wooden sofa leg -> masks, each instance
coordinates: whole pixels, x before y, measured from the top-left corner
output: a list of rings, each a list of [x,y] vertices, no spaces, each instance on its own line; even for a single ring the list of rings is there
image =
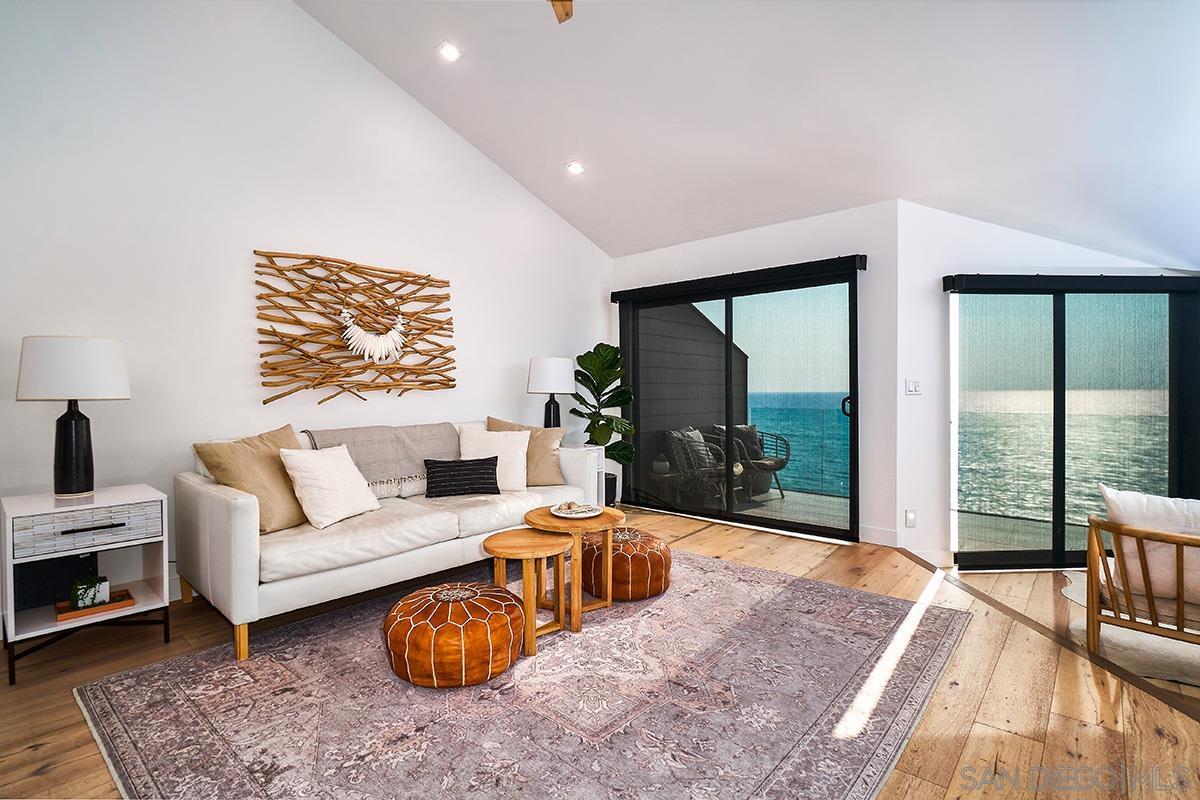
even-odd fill
[[[192,586],[183,578],[179,578],[181,593],[181,597],[182,603],[187,604],[191,603],[194,599]]]
[[[247,659],[249,655],[248,624],[239,624],[234,626],[234,640],[235,658],[239,661]]]

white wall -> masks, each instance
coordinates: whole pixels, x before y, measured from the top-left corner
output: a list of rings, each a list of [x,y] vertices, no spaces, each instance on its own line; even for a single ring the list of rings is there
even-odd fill
[[[950,470],[949,302],[941,287],[942,276],[960,273],[1037,273],[1078,274],[1166,273],[1142,263],[902,201],[898,205],[897,357],[896,413],[897,495],[894,525],[899,532],[899,544],[941,565],[949,564]],[[903,395],[903,378],[919,378],[923,393],[917,397]],[[918,526],[909,530],[904,527],[903,515],[906,508],[917,510]]]
[[[108,2],[7,3],[0,7],[0,149],[3,312],[0,316],[0,493],[46,492],[50,487],[54,420],[63,410],[58,403],[13,403],[20,338],[34,333],[112,336],[126,343],[134,399],[82,405],[92,419],[98,485],[145,481],[168,492],[172,473],[190,468],[192,441],[253,433],[291,422],[298,428],[473,419],[490,413],[537,423],[544,397],[525,395],[526,360],[533,355],[574,355],[606,336],[611,260],[496,166],[291,2]],[[436,274],[450,280],[458,365],[456,390],[357,399],[346,396],[317,407],[321,393],[306,392],[264,407],[265,390],[258,385],[253,248],[309,252]]]
[[[859,318],[860,539],[894,545],[896,533],[895,513],[896,503],[896,405],[893,393],[896,382],[896,202],[890,201],[809,218],[763,227],[614,259],[614,285],[617,290],[853,254],[864,254],[868,257],[867,270],[859,276]]]

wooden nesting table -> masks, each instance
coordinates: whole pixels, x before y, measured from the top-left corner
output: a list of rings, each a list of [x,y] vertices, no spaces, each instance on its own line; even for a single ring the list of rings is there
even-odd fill
[[[504,589],[507,582],[507,560],[520,560],[522,564],[522,595],[524,614],[524,654],[529,657],[537,653],[537,637],[560,630],[564,627],[564,584],[565,580],[564,555],[573,546],[572,537],[566,534],[550,533],[525,528],[506,531],[489,536],[483,543],[483,549],[494,558],[494,584]],[[539,626],[535,617],[543,596],[543,571],[546,558],[553,558],[555,593],[553,605],[554,619]],[[535,563],[539,566],[535,572]]]
[[[573,539],[570,551],[570,577],[569,630],[577,632],[582,629],[582,613],[612,606],[612,563],[613,543],[611,530],[625,523],[625,513],[615,508],[604,507],[601,513],[593,518],[571,519],[554,516],[547,506],[534,509],[525,514],[524,521],[529,527],[546,532],[570,534]],[[584,533],[604,531],[602,574],[603,597],[583,604],[582,573],[582,540]],[[553,600],[544,596],[541,591],[544,566],[538,572],[537,581],[539,592],[538,606],[551,609]]]

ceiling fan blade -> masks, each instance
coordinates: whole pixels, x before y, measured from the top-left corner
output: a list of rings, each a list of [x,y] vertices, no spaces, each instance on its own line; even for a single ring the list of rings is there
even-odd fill
[[[571,18],[573,14],[573,7],[572,9],[573,0],[549,0],[552,6],[557,19],[560,24]]]

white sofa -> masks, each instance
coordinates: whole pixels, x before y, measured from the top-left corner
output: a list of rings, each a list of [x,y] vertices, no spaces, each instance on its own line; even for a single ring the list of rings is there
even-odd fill
[[[190,601],[193,590],[203,596],[235,626],[235,651],[239,660],[248,656],[247,623],[484,559],[482,541],[493,532],[522,526],[524,513],[533,508],[569,500],[597,502],[597,473],[603,469],[601,448],[562,447],[559,458],[565,485],[529,487],[526,491],[444,498],[388,498],[380,501],[382,507],[318,530],[307,524],[260,536],[258,502],[256,496],[216,483],[197,458],[195,471],[174,476],[176,560],[185,602]],[[482,426],[482,422],[457,424],[457,428]],[[300,437],[304,447],[308,447],[307,437]]]

